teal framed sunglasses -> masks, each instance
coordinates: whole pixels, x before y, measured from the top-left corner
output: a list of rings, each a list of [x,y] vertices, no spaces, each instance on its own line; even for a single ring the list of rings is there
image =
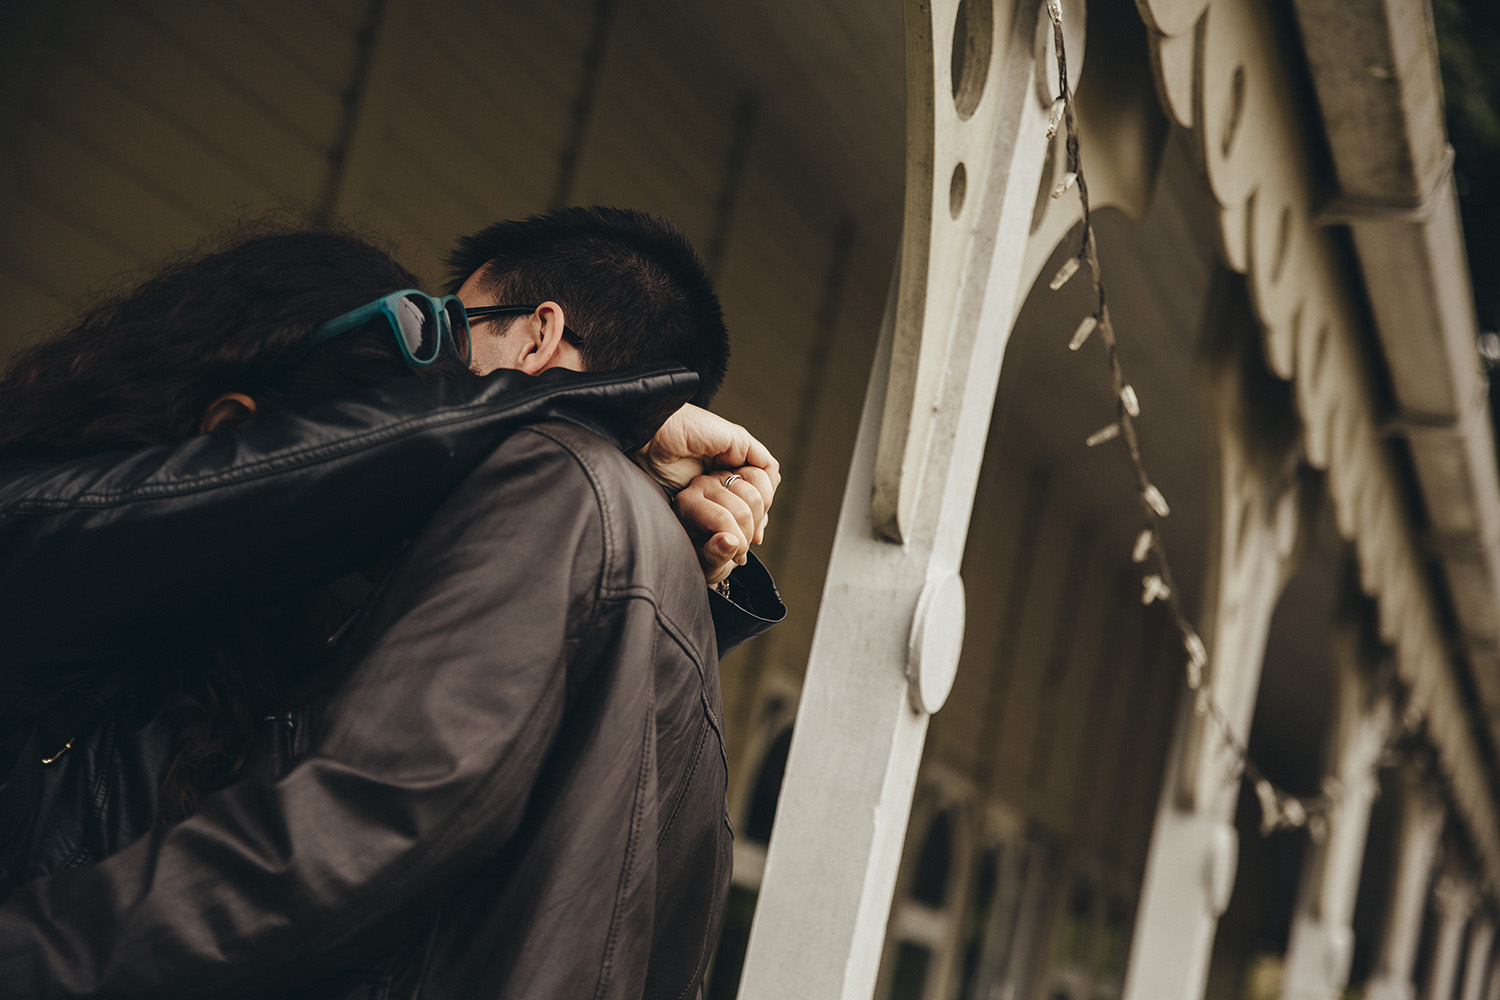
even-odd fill
[[[318,326],[311,334],[309,346],[316,346],[382,317],[396,336],[398,346],[408,364],[424,367],[435,363],[445,343],[462,364],[468,366],[472,359],[472,342],[468,316],[460,299],[453,295],[437,298],[415,289],[406,289],[391,293]]]

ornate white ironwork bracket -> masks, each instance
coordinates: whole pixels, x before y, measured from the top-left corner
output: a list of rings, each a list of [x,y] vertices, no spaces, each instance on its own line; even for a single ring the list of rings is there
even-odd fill
[[[891,371],[881,423],[872,505],[875,531],[890,542],[905,543],[912,527],[919,483],[938,422],[934,418],[940,408],[955,405],[958,388],[944,385],[944,373],[965,327],[972,330],[977,315],[963,310],[966,284],[986,278],[996,232],[982,221],[984,194],[1009,175],[1013,146],[997,133],[1016,109],[995,98],[1016,62],[1005,49],[1015,27],[1023,21],[1038,28],[1029,41],[1034,61],[1037,98],[1045,107],[1056,97],[1050,22],[1025,1],[1006,11],[1003,0],[910,0],[906,5],[907,137],[906,203]],[[1082,65],[1082,1],[1067,3],[1069,48],[1077,53],[1071,78]]]

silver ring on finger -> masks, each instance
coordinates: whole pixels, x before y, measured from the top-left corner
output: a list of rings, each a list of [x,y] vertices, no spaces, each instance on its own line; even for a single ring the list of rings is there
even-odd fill
[[[735,481],[742,479],[740,475],[732,473],[722,481],[722,485],[727,488]]]

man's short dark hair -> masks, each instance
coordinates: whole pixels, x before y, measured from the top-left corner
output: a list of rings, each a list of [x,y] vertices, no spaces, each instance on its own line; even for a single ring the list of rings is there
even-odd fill
[[[579,335],[583,362],[589,371],[603,371],[652,362],[675,362],[700,374],[700,388],[693,401],[706,406],[722,383],[729,356],[728,336],[718,299],[701,258],[681,231],[665,219],[631,210],[595,206],[566,208],[520,220],[499,222],[460,240],[448,259],[451,293],[482,268],[481,285],[503,304],[536,304],[549,299],[563,306],[569,327]]]

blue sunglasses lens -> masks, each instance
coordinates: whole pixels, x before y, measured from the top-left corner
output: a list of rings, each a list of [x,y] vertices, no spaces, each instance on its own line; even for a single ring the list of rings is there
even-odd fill
[[[435,359],[441,343],[441,332],[437,318],[433,312],[430,300],[409,295],[402,298],[397,305],[395,311],[402,338],[409,353],[418,362],[427,363]]]

